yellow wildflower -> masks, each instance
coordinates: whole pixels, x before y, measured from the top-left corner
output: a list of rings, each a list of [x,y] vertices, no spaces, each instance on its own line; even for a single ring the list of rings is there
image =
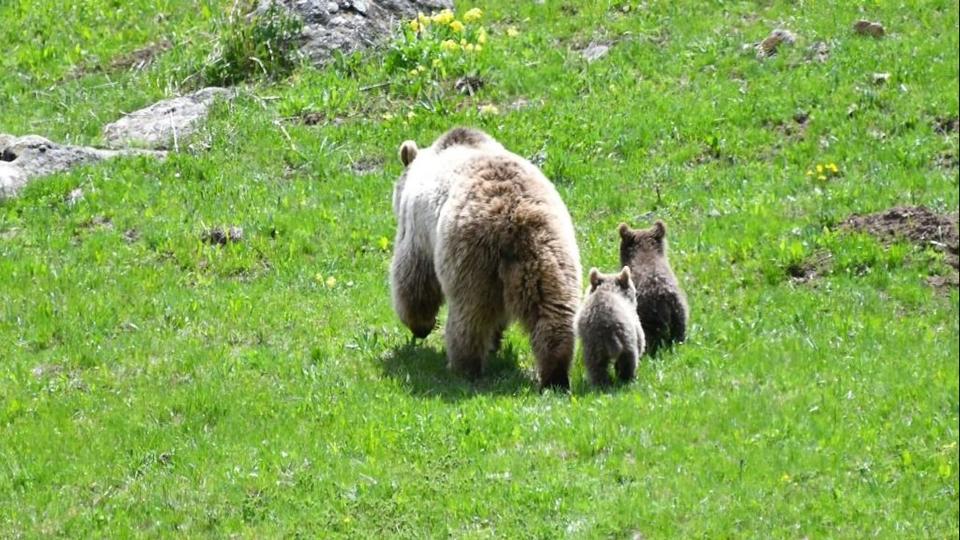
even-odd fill
[[[440,59],[441,58],[434,58],[432,61],[432,66],[433,68],[437,68],[441,66],[442,62]]]
[[[419,20],[414,19],[409,22],[409,27],[411,31],[415,32],[419,32],[421,29],[421,24],[417,21]]]
[[[325,285],[326,283],[327,288],[331,288],[331,289],[335,287],[337,282],[336,278],[332,276],[329,276],[326,280]]]
[[[817,176],[818,180],[823,181],[827,180],[827,178],[825,175],[821,174]]]
[[[833,173],[834,174],[836,174],[840,171],[835,163],[830,163],[825,167]]]
[[[422,73],[422,72],[426,71],[426,67],[422,65],[418,65],[416,69],[417,71]]]
[[[494,105],[490,104],[486,104],[479,107],[479,113],[482,115],[494,115],[499,114],[499,109]]]
[[[442,41],[440,45],[442,50],[449,52],[454,52],[458,50],[460,46],[453,40],[448,39],[443,41]]]
[[[467,43],[466,39],[461,39],[459,43],[461,47],[464,47],[468,44]]]
[[[476,39],[478,44],[486,44],[487,40],[487,34],[485,29],[481,27],[478,31]]]
[[[482,51],[482,46],[479,44],[478,44],[474,46],[474,51],[478,53]]]
[[[466,12],[463,16],[464,21],[468,22],[474,22],[481,19],[483,15],[483,11],[478,8],[472,8]]]
[[[429,25],[431,21],[430,17],[428,17],[421,12],[419,12],[416,19],[419,23],[422,28],[425,28]]]
[[[782,483],[788,483],[791,481],[791,477],[789,474],[785,473],[781,476],[781,479],[780,479]]]
[[[414,76],[418,75],[418,70],[414,68],[414,69],[409,70],[409,75]]]
[[[509,26],[506,30],[508,37],[514,37],[518,36],[520,32],[513,26]]]
[[[454,20],[454,16],[453,12],[449,9],[445,9],[432,16],[432,22],[443,25],[449,23]]]
[[[463,23],[458,20],[453,20],[449,25],[451,29],[452,30],[456,33],[462,33],[465,29],[465,27]]]
[[[816,167],[816,171],[818,174],[822,174],[824,172],[824,168],[823,165],[819,164],[817,164]]]
[[[809,169],[805,172],[806,176],[811,176],[813,175],[813,171]]]
[[[470,43],[469,43],[464,46],[464,50],[467,52],[474,52],[475,46],[474,44]]]

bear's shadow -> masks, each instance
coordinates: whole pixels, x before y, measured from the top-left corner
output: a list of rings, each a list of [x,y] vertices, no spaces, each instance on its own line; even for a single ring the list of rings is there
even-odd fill
[[[428,346],[421,341],[417,342],[410,341],[394,348],[382,358],[381,365],[384,375],[396,381],[412,395],[423,397],[438,397],[446,401],[468,399],[477,395],[512,395],[537,391],[537,386],[531,375],[523,371],[519,364],[519,355],[512,344],[506,342],[499,352],[489,358],[482,376],[475,380],[471,380],[452,372],[447,368],[445,352]]]

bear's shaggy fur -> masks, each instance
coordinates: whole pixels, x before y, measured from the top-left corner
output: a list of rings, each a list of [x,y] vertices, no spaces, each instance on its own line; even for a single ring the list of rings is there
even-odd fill
[[[643,353],[645,345],[644,333],[636,311],[636,289],[632,281],[630,268],[625,265],[619,274],[602,274],[594,267],[589,272],[589,288],[576,320],[576,331],[582,342],[584,363],[590,382],[595,385],[604,386],[610,384],[609,363],[613,359],[617,377],[622,381],[629,381],[635,376],[638,359]]]
[[[518,320],[530,336],[541,386],[569,388],[568,373],[574,350],[574,319],[580,297],[580,264],[574,229],[566,207],[551,182],[530,162],[512,153],[487,134],[474,129],[456,128],[439,137],[429,148],[419,149],[412,140],[402,143],[399,154],[406,169],[394,187],[393,204],[397,224],[391,281],[394,308],[402,322],[418,337],[426,337],[434,327],[440,305],[445,299],[450,306],[445,331],[448,367],[472,378],[481,375],[487,356],[497,350],[504,329],[511,320]]]
[[[632,229],[624,223],[619,224],[621,264],[630,267],[637,292],[637,311],[645,334],[648,353],[653,356],[660,347],[685,341],[688,318],[687,300],[669,263],[667,255],[666,225],[658,219],[649,229]]]

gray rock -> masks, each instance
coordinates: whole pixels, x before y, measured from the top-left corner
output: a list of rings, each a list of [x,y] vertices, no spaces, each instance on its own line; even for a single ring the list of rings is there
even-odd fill
[[[0,199],[15,196],[19,191],[27,182],[27,177],[20,169],[5,161],[0,161]]]
[[[453,0],[259,0],[257,11],[265,11],[272,3],[282,7],[301,18],[303,22],[301,53],[317,66],[329,61],[336,51],[347,54],[381,43],[389,37],[399,21],[412,18],[419,12],[427,14],[446,8],[453,9]]]
[[[68,170],[76,166],[93,163],[118,156],[133,155],[148,155],[162,158],[165,153],[145,150],[109,150],[78,146],[60,145],[38,135],[28,135],[20,137],[0,133],[0,198],[15,196],[24,185],[31,179]]]
[[[217,98],[230,99],[235,94],[233,90],[215,87],[209,87],[187,95],[160,101],[143,109],[133,112],[118,120],[105,126],[103,132],[107,145],[114,148],[136,146],[160,149],[169,149],[177,146],[179,140],[195,131],[201,120],[205,118],[210,107]]]
[[[610,47],[608,44],[592,42],[580,52],[581,56],[589,62],[593,62],[608,54]]]

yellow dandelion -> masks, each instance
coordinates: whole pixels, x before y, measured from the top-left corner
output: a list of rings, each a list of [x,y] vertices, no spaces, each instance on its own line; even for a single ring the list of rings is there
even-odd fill
[[[782,483],[788,483],[791,481],[791,477],[789,474],[785,473],[784,473],[780,479]]]
[[[475,46],[474,44],[470,43],[469,43],[464,46],[464,50],[467,52],[474,52]]]
[[[474,22],[481,19],[483,15],[483,11],[478,8],[472,8],[466,12],[463,16],[464,21],[469,23]]]
[[[332,276],[330,276],[326,279],[325,283],[326,287],[331,289],[335,287],[337,282],[336,278]]]
[[[430,24],[431,20],[430,17],[428,17],[421,12],[419,12],[416,19],[419,23],[422,28],[426,28]]]
[[[833,173],[836,174],[840,171],[835,163],[830,163],[825,167],[828,169]]]
[[[433,68],[437,68],[441,66],[442,62],[439,58],[436,58],[432,60],[432,66]]]
[[[813,171],[809,169],[805,172],[806,176],[811,176],[813,175]]]
[[[478,31],[476,39],[478,44],[486,44],[488,37],[487,39],[487,34],[485,29],[481,27]]]
[[[464,47],[468,44],[467,43],[466,39],[461,39],[459,43],[461,47]]]
[[[499,109],[494,105],[490,104],[486,104],[479,107],[479,113],[482,115],[495,115],[499,114]]]
[[[818,180],[823,181],[827,180],[827,178],[825,175],[821,174],[817,176],[817,178]]]
[[[457,20],[453,20],[449,25],[452,31],[456,33],[460,33],[464,32],[465,28],[464,24]]]
[[[411,31],[415,32],[416,33],[420,32],[420,31],[422,27],[420,23],[417,19],[415,19],[410,21],[408,25]]]
[[[816,167],[816,171],[819,175],[820,174],[824,172],[824,168],[823,165],[819,164],[817,164]]]
[[[323,277],[321,273],[316,273],[314,276],[314,280],[318,283],[323,283]]]
[[[433,15],[431,19],[435,23],[443,25],[448,24],[454,20],[454,16],[453,12],[449,9],[445,9]]]
[[[520,33],[515,26],[511,26],[506,29],[506,33],[508,37],[515,37],[519,35]]]
[[[418,75],[419,74],[418,70],[414,68],[409,71],[409,75],[414,76]]]
[[[474,51],[478,53],[482,51],[482,45],[478,44],[474,46]]]
[[[448,39],[441,42],[441,49],[447,52],[453,52],[457,51],[460,47],[455,41]]]

